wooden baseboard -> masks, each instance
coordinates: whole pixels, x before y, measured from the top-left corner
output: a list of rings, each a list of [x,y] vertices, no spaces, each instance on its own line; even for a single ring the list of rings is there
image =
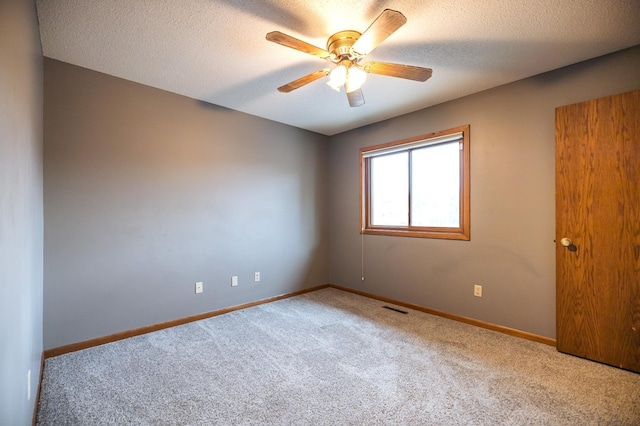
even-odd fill
[[[551,338],[546,337],[523,331],[486,322],[437,310],[410,303],[408,303],[385,297],[345,287],[330,284],[329,287],[352,293],[384,302],[423,312],[483,328],[521,338],[556,347],[556,340]]]
[[[161,323],[142,327],[97,338],[45,350],[43,355],[45,359],[97,346],[156,331],[212,317],[228,313],[234,311],[248,308],[296,296],[329,287],[329,284],[322,285],[252,302],[201,314],[182,318]]]
[[[44,370],[44,365],[45,357],[44,352],[41,355],[40,369],[38,381],[34,403],[34,407],[32,419],[32,426],[37,426],[37,417],[40,397]]]
[[[554,339],[490,323],[429,308],[414,304],[400,301],[390,298],[349,288],[331,284],[318,286],[257,301],[218,310],[143,327],[93,339],[45,350],[43,354],[43,364],[45,358],[49,358],[80,350],[89,348],[148,333],[196,321],[276,301],[327,288],[333,288],[370,298],[449,319],[517,337],[556,347],[556,340]],[[39,384],[37,398],[39,398],[40,385]],[[41,382],[43,368],[41,368]]]

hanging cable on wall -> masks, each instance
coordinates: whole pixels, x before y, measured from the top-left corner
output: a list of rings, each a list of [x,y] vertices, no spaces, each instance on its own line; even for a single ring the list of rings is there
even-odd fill
[[[361,232],[361,281],[365,281],[364,262],[364,232]]]

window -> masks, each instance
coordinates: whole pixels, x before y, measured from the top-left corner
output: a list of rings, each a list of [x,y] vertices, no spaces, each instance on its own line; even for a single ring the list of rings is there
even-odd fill
[[[430,238],[470,240],[469,203],[469,125],[408,139],[360,149],[361,177],[361,233]]]

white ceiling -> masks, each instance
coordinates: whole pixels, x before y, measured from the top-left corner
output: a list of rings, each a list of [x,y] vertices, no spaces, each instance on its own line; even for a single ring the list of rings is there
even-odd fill
[[[37,0],[41,37],[45,56],[229,108],[323,134],[330,135],[403,114],[540,73],[640,44],[640,0],[430,0],[365,1],[355,0]],[[344,93],[336,93],[320,80],[287,94],[278,92],[276,88],[297,78],[330,65],[327,61],[269,42],[264,38],[267,32],[278,30],[325,49],[327,37],[338,31],[351,29],[363,32],[385,8],[400,10],[409,21],[365,58],[432,68],[434,77],[424,83],[371,74],[363,87],[366,105],[350,109]]]

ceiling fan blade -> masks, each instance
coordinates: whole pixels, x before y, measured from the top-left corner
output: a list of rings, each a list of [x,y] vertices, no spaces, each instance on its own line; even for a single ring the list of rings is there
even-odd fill
[[[365,103],[364,97],[361,89],[358,89],[351,92],[348,92],[347,95],[350,107],[358,107],[364,105]]]
[[[418,81],[424,82],[432,76],[432,69],[414,66],[390,63],[382,62],[375,62],[368,62],[363,65],[363,69],[367,72],[382,75]]]
[[[394,32],[407,22],[406,17],[401,13],[397,11],[389,9],[385,9],[374,21],[370,26],[358,39],[352,46],[352,50],[358,55],[363,56],[369,53]]]
[[[325,50],[288,35],[278,31],[268,32],[266,36],[267,40],[305,53],[316,56],[323,59],[330,59],[330,53]]]
[[[286,93],[290,92],[312,82],[325,76],[329,74],[330,70],[331,69],[325,68],[302,77],[298,79],[284,85],[276,89],[281,92]]]

